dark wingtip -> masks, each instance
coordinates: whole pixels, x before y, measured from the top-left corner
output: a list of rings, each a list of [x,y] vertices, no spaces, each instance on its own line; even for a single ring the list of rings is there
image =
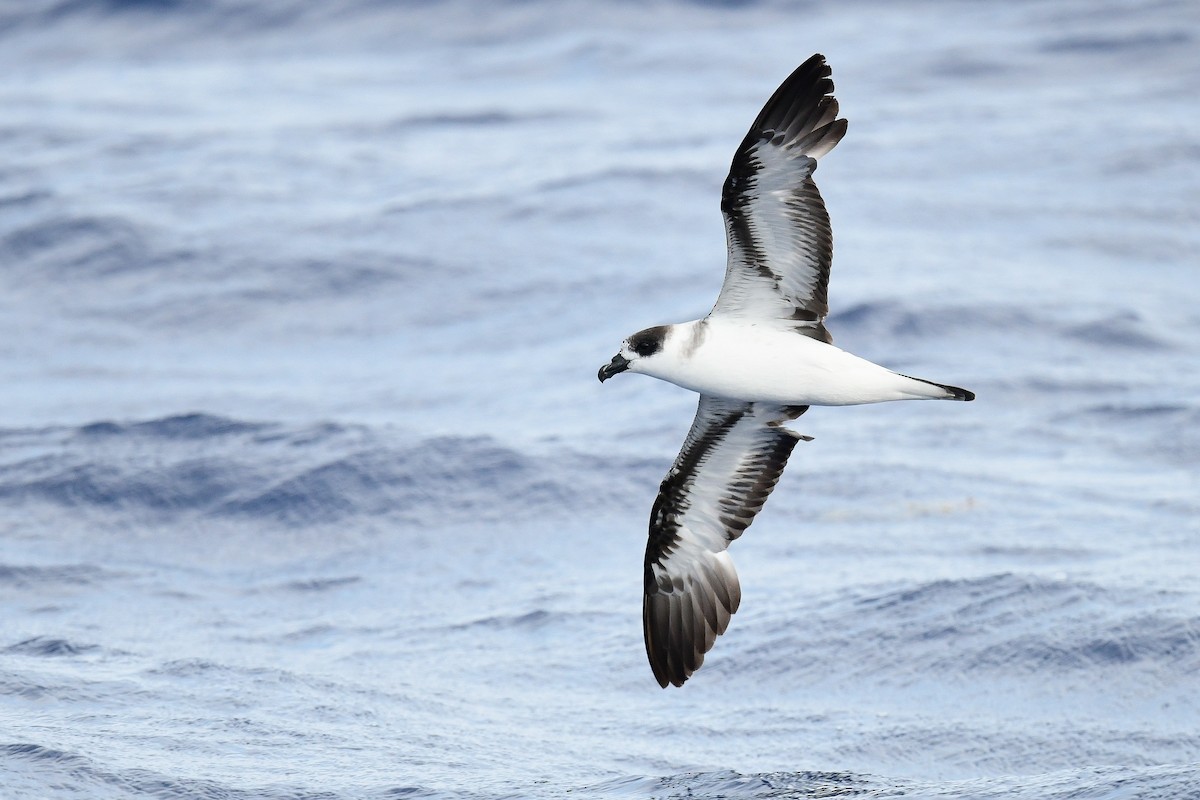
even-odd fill
[[[647,653],[652,671],[655,679],[662,689],[666,689],[672,685],[680,688],[687,679],[688,675],[671,675],[669,665],[661,656],[656,658],[656,654],[652,650],[648,642],[647,645]]]
[[[691,671],[686,671],[669,676],[665,675],[661,676],[656,675],[656,678],[663,689],[669,688],[669,686],[682,687],[691,675]]]

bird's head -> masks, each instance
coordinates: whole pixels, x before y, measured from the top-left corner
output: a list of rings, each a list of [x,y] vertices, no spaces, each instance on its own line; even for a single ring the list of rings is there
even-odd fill
[[[662,353],[670,331],[668,326],[657,326],[637,332],[624,340],[618,353],[612,358],[611,362],[601,367],[598,373],[598,378],[602,382],[623,371],[645,372],[655,357]]]

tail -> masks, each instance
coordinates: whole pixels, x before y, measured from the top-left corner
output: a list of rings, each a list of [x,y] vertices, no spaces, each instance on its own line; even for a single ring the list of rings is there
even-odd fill
[[[958,387],[936,383],[931,381],[910,376],[902,376],[935,387],[937,387],[947,393],[935,399],[942,399],[962,401],[973,401],[975,398],[975,394],[968,390]]]

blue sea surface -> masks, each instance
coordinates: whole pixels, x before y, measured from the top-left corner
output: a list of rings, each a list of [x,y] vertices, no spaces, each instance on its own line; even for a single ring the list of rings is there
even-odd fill
[[[31,0],[0,5],[0,799],[16,798],[783,798],[1200,798],[1200,4],[1185,0],[621,2]],[[692,419],[694,394],[634,375],[598,385],[595,373],[629,332],[706,313],[724,274],[719,192],[735,146],[777,83],[814,51],[827,55],[850,132],[816,173],[837,238],[828,325],[838,345],[896,370],[977,391],[975,404],[909,403],[813,410],[796,423],[808,435],[757,522],[731,550],[744,586],[742,607],[700,671],[681,689],[659,690],[644,659],[640,617],[643,548],[650,505]]]

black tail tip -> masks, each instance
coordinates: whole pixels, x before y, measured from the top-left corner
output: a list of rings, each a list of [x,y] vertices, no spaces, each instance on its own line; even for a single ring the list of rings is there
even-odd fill
[[[968,390],[958,387],[938,383],[919,378],[914,378],[911,376],[903,375],[901,376],[924,383],[935,386],[947,392],[948,396],[939,399],[943,399],[963,401],[973,401],[975,398],[975,394]],[[929,395],[920,395],[926,397]]]

